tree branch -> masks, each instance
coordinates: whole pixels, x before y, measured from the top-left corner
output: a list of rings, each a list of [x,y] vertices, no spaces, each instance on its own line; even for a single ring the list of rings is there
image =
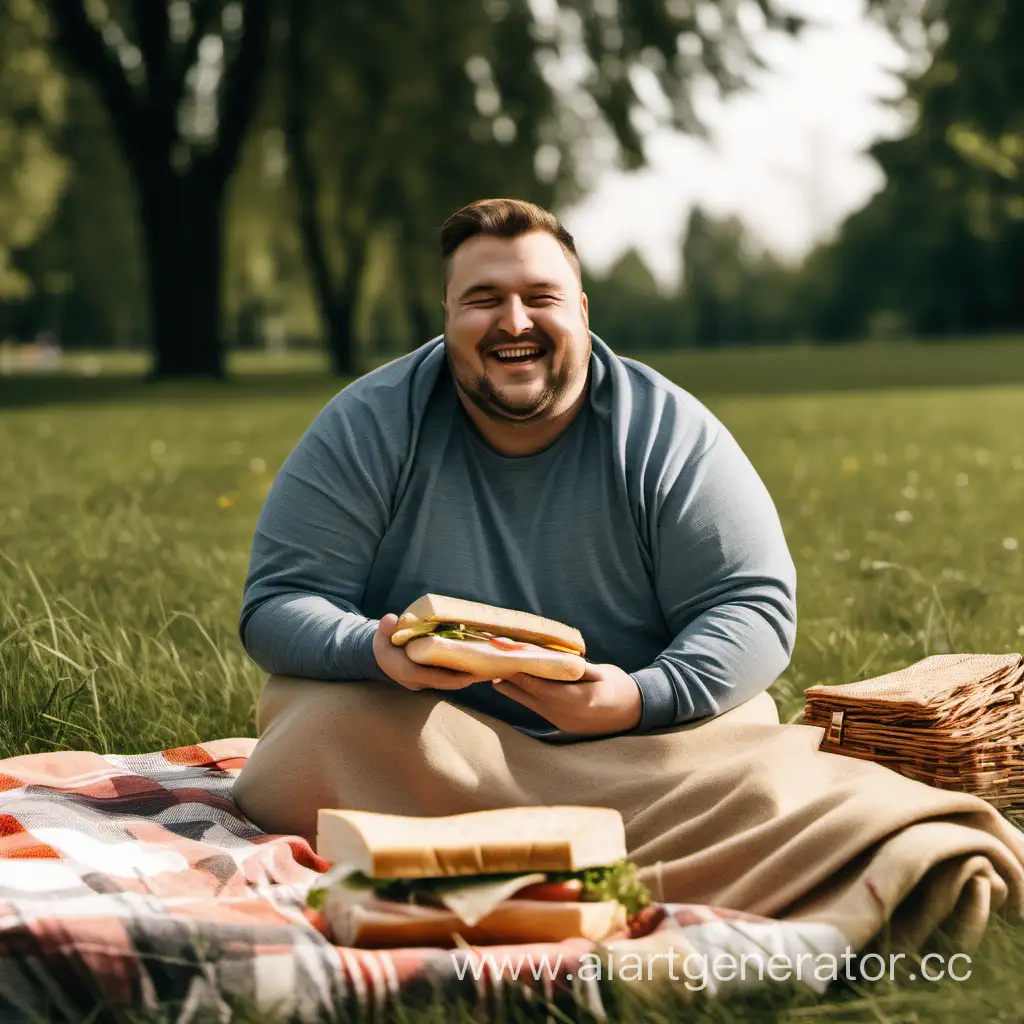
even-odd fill
[[[89,20],[84,8],[83,0],[47,0],[47,7],[52,17],[55,29],[54,37],[57,48],[75,68],[96,84],[110,113],[115,131],[127,157],[134,165],[140,156],[143,140],[148,136],[149,128],[141,114],[140,104],[119,62],[104,42],[100,30]]]
[[[201,162],[204,172],[209,174],[215,184],[222,185],[236,164],[238,153],[256,107],[258,87],[267,62],[270,10],[270,0],[248,0],[244,7],[243,35],[236,57],[229,63],[225,55],[224,80],[218,98],[219,131],[217,144]]]
[[[308,112],[311,98],[309,85],[307,56],[304,52],[303,42],[309,29],[309,14],[310,0],[289,0],[287,38],[284,67],[285,89],[284,131],[290,171],[295,184],[298,203],[298,225],[303,248],[310,271],[316,299],[325,328],[329,330],[331,314],[335,299],[330,267],[317,210],[319,187],[308,146]]]

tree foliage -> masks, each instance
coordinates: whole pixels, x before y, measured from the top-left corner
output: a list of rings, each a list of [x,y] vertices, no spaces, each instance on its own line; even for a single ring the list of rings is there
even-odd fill
[[[846,220],[834,240],[815,249],[799,268],[790,269],[752,251],[738,222],[712,220],[699,210],[691,219],[684,244],[684,283],[672,317],[674,344],[717,345],[785,340],[851,341],[866,338],[934,337],[1020,330],[1024,325],[1024,122],[1024,7],[999,0],[930,0],[914,5],[895,0],[876,0],[875,9],[887,18],[914,58],[905,77],[906,103],[914,113],[905,136],[876,144],[870,151],[884,173],[884,187],[864,207]],[[646,331],[648,301],[638,294],[630,302],[619,299],[620,316],[634,325],[623,333],[642,349],[664,333]]]
[[[815,286],[814,331],[820,337],[841,339],[897,331],[928,335],[1016,329],[1024,325],[1024,294],[1019,284],[1024,267],[1024,62],[1024,7],[999,0],[927,0],[921,15],[933,49],[932,58],[906,76],[907,96],[916,113],[906,137],[877,144],[871,151],[886,176],[883,190],[844,224],[835,243],[812,255],[803,273]],[[879,3],[902,36],[912,35],[910,24]]]
[[[355,327],[371,245],[382,236],[389,245],[394,277],[384,301],[401,303],[410,337],[420,341],[440,327],[436,237],[442,219],[465,202],[487,195],[510,194],[544,203],[565,202],[616,156],[629,167],[643,160],[643,132],[657,120],[693,131],[699,128],[692,97],[698,82],[726,91],[737,89],[757,60],[751,42],[750,13],[771,29],[795,32],[799,22],[780,14],[771,0],[703,5],[700,10],[671,0],[618,3],[607,0],[557,0],[544,10],[527,0],[498,0],[438,6],[419,0],[395,0],[385,21],[372,0],[352,0],[336,6],[290,0],[286,59],[286,132],[305,251],[336,370],[350,373],[358,362]]]
[[[57,211],[35,244],[19,255],[19,264],[38,285],[33,297],[19,306],[20,333],[29,336],[41,329],[54,333],[65,347],[99,346],[117,348],[140,348],[148,341],[149,327],[144,297],[145,279],[132,182],[109,126],[109,118],[92,84],[75,76],[68,81],[67,116],[56,144],[71,170]],[[47,284],[53,279],[61,286],[56,291]]]
[[[34,0],[9,0],[0,7],[0,299],[26,298],[32,291],[31,280],[14,265],[11,252],[29,246],[45,228],[52,216],[67,179],[67,163],[56,150],[55,140],[65,119],[66,82],[55,65],[48,48],[48,26],[45,14]]]
[[[438,326],[435,238],[441,219],[459,204],[485,194],[518,194],[549,203],[564,202],[614,158],[634,167],[643,161],[643,134],[658,122],[697,131],[694,96],[699,85],[734,90],[757,62],[751,40],[758,28],[797,29],[776,0],[548,0],[478,0],[440,5],[421,0],[395,0],[384,7],[362,0],[12,0],[17,5],[39,3],[53,22],[55,47],[68,73],[89,82],[129,175],[148,320],[145,340],[153,347],[156,374],[222,374],[224,335],[267,336],[266,321],[278,306],[302,302],[294,285],[296,245],[300,242],[317,307],[339,371],[354,366],[356,328],[374,322],[418,340]],[[258,165],[275,129],[285,132],[291,204]],[[41,273],[46,262],[80,261],[76,246],[51,237],[27,259]],[[67,142],[85,188],[102,152],[69,135]],[[128,324],[131,319],[104,311],[106,288],[90,285],[88,322]],[[73,189],[56,234],[78,231],[89,215]],[[228,230],[229,274],[224,265],[225,209],[247,221]],[[226,294],[231,315],[255,326],[230,333],[222,323]],[[256,114],[264,81],[277,93],[263,115]],[[91,279],[82,267],[71,266],[76,291]],[[257,116],[262,138],[245,144]],[[269,29],[276,15],[280,31],[274,46]],[[227,186],[242,165],[235,195]]]
[[[473,0],[444,6],[421,0],[345,0],[11,0],[0,12],[0,172],[10,184],[0,195],[0,286],[35,284],[41,296],[21,306],[26,317],[47,320],[46,276],[66,269],[75,283],[62,315],[83,333],[124,340],[144,333],[162,373],[221,373],[223,340],[249,345],[320,334],[339,372],[353,372],[374,349],[400,352],[441,329],[437,235],[442,219],[466,201],[488,195],[516,195],[563,209],[611,165],[638,166],[644,159],[644,135],[659,123],[698,133],[701,90],[735,90],[758,63],[753,40],[759,30],[796,31],[780,0]],[[916,57],[906,77],[907,101],[915,112],[906,135],[871,149],[886,176],[883,189],[796,269],[752,247],[740,223],[695,211],[681,240],[684,275],[680,294],[662,294],[637,253],[627,253],[606,278],[587,277],[595,328],[622,349],[1018,329],[1024,322],[1024,108],[1024,7],[997,0],[870,0]],[[40,11],[49,13],[66,70],[78,77],[67,91],[49,56]],[[11,248],[24,275],[3,274]],[[69,102],[76,124],[58,133]]]

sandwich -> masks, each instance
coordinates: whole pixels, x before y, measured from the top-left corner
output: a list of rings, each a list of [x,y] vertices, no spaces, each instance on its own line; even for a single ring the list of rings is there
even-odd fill
[[[520,671],[548,679],[568,682],[579,681],[586,671],[584,640],[579,630],[558,621],[533,614],[437,594],[427,594],[411,604],[399,618],[391,639],[393,644],[405,647],[408,657],[417,663],[497,678],[507,678]]]
[[[650,894],[637,877],[636,867],[627,860],[622,816],[615,809],[580,806],[546,806],[488,810],[441,817],[415,817],[347,810],[321,809],[318,815],[317,852],[333,864],[307,895],[308,906],[322,914],[335,944],[368,948],[481,944],[556,942],[575,937],[599,941],[627,927],[630,918],[650,902]]]

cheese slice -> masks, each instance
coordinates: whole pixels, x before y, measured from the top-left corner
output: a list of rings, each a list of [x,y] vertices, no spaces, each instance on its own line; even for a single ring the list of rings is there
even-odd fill
[[[418,636],[430,634],[442,624],[438,622],[426,622],[418,624],[396,631],[391,638],[392,643],[396,645],[403,645],[410,640]]]
[[[498,880],[470,877],[460,884],[452,886],[447,878],[433,895],[466,926],[473,926],[493,911],[496,906],[527,886],[547,879],[546,873],[538,872]],[[353,866],[340,863],[333,866],[318,879],[311,892],[319,891],[333,900],[346,904],[369,904],[382,900],[369,885],[346,885],[346,878],[359,870]]]
[[[437,893],[438,899],[467,926],[473,926],[493,911],[497,905],[528,885],[545,881],[548,876],[544,873],[531,873],[504,880],[494,881],[490,880],[470,881],[459,887],[445,889]]]
[[[579,655],[579,651],[577,650],[554,644],[546,644],[544,648],[560,652]]]

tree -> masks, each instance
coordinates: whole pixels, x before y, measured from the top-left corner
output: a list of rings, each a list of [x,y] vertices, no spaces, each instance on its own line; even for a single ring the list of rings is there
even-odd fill
[[[43,329],[55,331],[65,348],[76,346],[138,348],[149,342],[140,243],[131,179],[109,127],[109,120],[92,84],[79,76],[68,80],[67,118],[55,143],[69,166],[69,179],[55,214],[46,230],[33,245],[20,254],[19,262],[36,286],[36,298],[25,308],[25,319],[33,332]],[[64,284],[63,292],[54,296],[46,284],[55,280]]]
[[[287,186],[287,165],[278,103],[264,103],[255,117],[231,188],[226,218],[226,237],[224,303],[231,330],[227,332],[233,345],[242,348],[279,348],[291,342],[319,340],[319,332],[294,212],[294,200]]]
[[[13,263],[12,252],[29,246],[46,227],[55,210],[67,178],[67,162],[56,153],[55,141],[66,116],[66,82],[52,61],[47,48],[48,25],[45,14],[33,0],[10,0],[0,7],[0,299],[26,299],[32,292],[31,280]]]
[[[255,106],[265,64],[270,0],[44,0],[55,25],[57,46],[73,68],[96,84],[135,184],[145,259],[156,377],[193,376],[223,377],[223,346],[220,331],[224,195]]]
[[[1022,6],[997,0],[924,0],[919,21],[906,18],[905,4],[876,0],[875,7],[886,13],[897,33],[918,51],[913,68],[906,76],[907,96],[914,109],[913,123],[905,137],[876,144],[871,151],[887,178],[883,189],[862,209],[847,220],[834,243],[819,249],[807,262],[803,277],[815,281],[813,317],[820,337],[842,339],[893,331],[896,325],[921,336],[1014,329],[1024,325],[1024,172],[1024,14]],[[923,48],[919,37],[921,26],[926,30]]]
[[[358,360],[353,327],[370,245],[381,233],[393,240],[397,272],[392,298],[405,304],[414,335],[422,340],[436,319],[439,297],[432,251],[441,219],[464,202],[489,194],[511,194],[552,205],[586,185],[605,154],[613,152],[629,167],[643,162],[643,134],[657,118],[642,97],[661,92],[664,123],[694,131],[699,127],[692,103],[693,86],[702,80],[726,91],[738,88],[757,59],[751,41],[751,13],[774,30],[797,31],[799,20],[779,13],[773,0],[707,3],[700,9],[668,0],[638,0],[627,5],[597,0],[559,0],[543,9],[527,0],[489,0],[437,6],[422,0],[395,0],[385,21],[371,0],[332,5],[291,0],[288,37],[286,134],[307,256],[336,371],[354,373]],[[583,71],[566,73],[567,54]]]
[[[586,275],[584,283],[589,300],[591,322],[596,332],[618,350],[625,352],[644,352],[677,347],[685,343],[678,297],[662,295],[646,262],[635,249],[630,249],[619,258],[604,278],[596,278]]]
[[[440,220],[456,206],[483,193],[514,192],[545,202],[551,195],[533,173],[537,142],[528,123],[512,129],[502,122],[495,132],[496,111],[480,114],[476,94],[497,89],[493,78],[506,70],[492,60],[497,28],[479,3],[436,6],[417,0],[398,0],[385,20],[372,0],[355,0],[336,6],[291,0],[285,63],[285,131],[304,247],[334,368],[341,375],[357,371],[356,320],[371,251],[384,238],[390,246],[395,275],[387,300],[403,304],[411,335],[423,341],[436,327],[441,297],[430,257]],[[545,95],[527,66],[506,96],[514,96],[529,121],[545,114]],[[514,49],[529,28],[513,19],[500,25],[505,42]],[[466,73],[468,64],[482,84]]]

